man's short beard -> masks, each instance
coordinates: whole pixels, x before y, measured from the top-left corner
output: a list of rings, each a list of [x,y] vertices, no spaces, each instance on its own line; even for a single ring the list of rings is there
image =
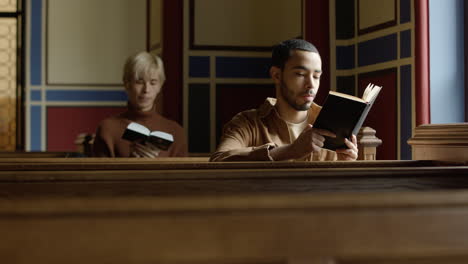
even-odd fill
[[[295,101],[295,94],[287,88],[286,84],[282,81],[281,80],[281,84],[280,88],[282,96],[291,107],[298,111],[305,111],[309,110],[312,104],[313,103],[307,103],[300,105],[298,105]]]

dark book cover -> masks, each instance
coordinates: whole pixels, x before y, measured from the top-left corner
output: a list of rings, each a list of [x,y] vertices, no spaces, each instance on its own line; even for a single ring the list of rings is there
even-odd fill
[[[137,131],[130,129],[127,128],[122,136],[123,139],[130,141],[134,141],[142,144],[147,140],[148,136],[138,131]]]
[[[167,139],[154,135],[151,134],[148,138],[148,141],[159,148],[159,149],[167,151],[173,142]]]
[[[345,143],[345,138],[350,139],[352,134],[357,135],[370,108],[371,104],[364,101],[355,100],[341,96],[336,93],[330,92],[326,99],[324,104],[316,120],[313,125],[314,128],[318,128],[328,130],[336,134],[337,138],[326,137],[323,149],[324,148],[332,150],[348,148]]]

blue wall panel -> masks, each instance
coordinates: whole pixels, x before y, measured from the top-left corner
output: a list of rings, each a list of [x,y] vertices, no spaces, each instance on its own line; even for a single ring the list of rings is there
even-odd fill
[[[400,0],[400,22],[401,24],[406,23],[411,21],[411,0]]]
[[[271,58],[242,57],[216,57],[216,77],[221,78],[269,78],[269,69],[271,65]]]
[[[208,56],[190,56],[189,59],[189,77],[196,78],[204,78],[202,77],[207,78],[210,76],[210,57]]]
[[[41,99],[42,101],[41,90],[32,90],[31,89],[30,94],[31,101],[41,101]]]
[[[406,58],[411,57],[411,30],[407,30],[400,32],[400,58]]]
[[[31,151],[41,151],[41,145],[42,133],[41,129],[42,119],[41,111],[42,107],[40,106],[31,106],[30,111],[30,143]]]
[[[354,51],[355,45],[350,45],[352,46],[337,46],[336,49],[336,68],[339,70],[349,69],[353,69],[355,66],[355,49]]]
[[[397,34],[393,34],[363,42],[358,44],[358,66],[365,66],[385,62],[391,61],[397,59]]]
[[[46,93],[46,97],[47,101],[107,101],[127,101],[127,96],[125,91],[103,91],[81,90],[48,90]]]

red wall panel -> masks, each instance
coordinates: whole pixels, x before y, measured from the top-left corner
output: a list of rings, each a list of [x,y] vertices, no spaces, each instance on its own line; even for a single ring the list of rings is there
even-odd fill
[[[330,89],[330,50],[329,7],[329,0],[317,0],[315,1],[305,1],[305,39],[315,45],[319,51],[322,59],[322,69],[323,73],[321,77],[320,89],[315,100],[319,105],[322,105]]]
[[[99,122],[109,116],[117,114],[125,111],[126,107],[47,107],[47,151],[77,151],[74,142],[78,134],[83,133],[95,133],[95,131]]]
[[[362,96],[364,90],[370,82],[383,87],[372,108],[369,113],[363,126],[369,126],[377,131],[376,136],[384,142],[377,149],[377,159],[382,160],[392,160],[397,159],[397,137],[398,133],[397,104],[397,72],[395,67],[391,69],[367,73],[359,75],[358,80],[358,92],[359,96]]]

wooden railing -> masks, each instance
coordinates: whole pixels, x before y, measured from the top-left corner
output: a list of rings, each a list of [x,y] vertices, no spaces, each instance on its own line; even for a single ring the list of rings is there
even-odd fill
[[[414,130],[414,135],[408,142],[412,148],[412,158],[415,160],[445,160],[468,161],[468,123],[456,123],[452,124],[435,124],[421,125]]]

